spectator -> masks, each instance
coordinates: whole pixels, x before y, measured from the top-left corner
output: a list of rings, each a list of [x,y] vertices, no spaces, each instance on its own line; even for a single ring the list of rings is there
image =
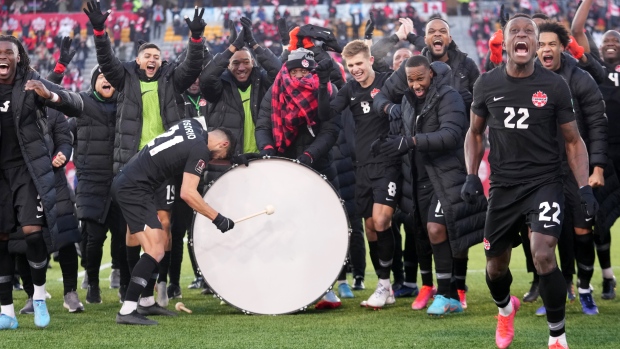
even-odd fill
[[[161,28],[165,22],[164,10],[162,5],[158,4],[154,6],[152,10],[153,14],[152,19],[154,27],[153,30],[153,37],[158,39],[161,38]]]

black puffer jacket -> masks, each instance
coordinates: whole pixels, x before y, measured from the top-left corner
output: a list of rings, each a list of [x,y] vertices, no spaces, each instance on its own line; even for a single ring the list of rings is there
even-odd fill
[[[316,123],[312,128],[312,135],[306,125],[299,128],[297,137],[293,141],[284,154],[278,153],[277,155],[292,159],[296,159],[305,152],[309,152],[314,160],[311,167],[316,170],[327,175],[326,170],[329,166],[332,160],[329,152],[336,142],[340,128],[338,120],[340,116],[339,114],[324,120],[318,115],[314,116]],[[261,150],[268,146],[274,147],[272,116],[272,89],[270,88],[265,95],[261,104],[259,113],[256,121],[255,136],[258,149]],[[322,102],[326,104],[326,115],[331,116],[329,103],[335,96],[337,92],[336,86],[332,85],[332,94],[328,96],[328,93],[325,89],[325,100],[321,101],[319,94],[319,90],[315,90],[315,98],[317,96],[320,110]]]
[[[209,130],[218,127],[225,127],[231,130],[237,138],[236,153],[243,153],[243,139],[245,114],[239,92],[233,76],[227,68],[233,53],[228,49],[223,52],[215,55],[212,61],[205,67],[200,76],[200,86],[202,94],[208,101],[208,110],[206,123]],[[281,62],[270,50],[259,47],[254,52],[258,61],[262,68],[255,66],[249,78],[251,82],[251,93],[250,102],[253,121],[256,123],[261,103],[265,94],[272,84],[281,67]]]
[[[116,129],[114,148],[114,174],[118,172],[138,151],[142,129],[143,109],[139,73],[139,67],[135,61],[122,62],[114,55],[107,34],[103,36],[95,36],[95,43],[97,51],[97,60],[101,70],[108,81],[118,92],[118,103]],[[169,128],[180,121],[177,103],[177,96],[191,86],[199,76],[203,60],[203,43],[194,43],[190,39],[186,59],[180,64],[171,64],[167,62],[163,62],[156,75],[161,116],[164,129]]]
[[[341,114],[341,128],[336,143],[331,151],[332,161],[331,166],[336,176],[332,183],[339,193],[341,198],[344,202],[347,211],[350,217],[355,214],[355,169],[354,165],[355,161],[355,123],[350,109],[346,108]]]
[[[416,145],[415,149],[420,153],[435,193],[443,206],[449,238],[453,252],[458,253],[482,241],[487,205],[486,198],[482,195],[474,205],[467,204],[461,199],[460,192],[467,176],[463,148],[466,129],[465,106],[460,94],[449,85],[451,76],[449,66],[441,62],[435,62],[430,65],[435,74],[433,78],[422,110],[414,110],[415,102],[413,93],[408,90],[404,94],[401,105],[402,109],[402,134],[408,137],[415,137]],[[404,212],[413,213],[415,208],[414,192],[415,182],[412,158],[413,150],[402,157],[403,161],[402,165],[404,181],[401,208]]]
[[[469,110],[473,97],[473,85],[480,75],[480,72],[476,63],[464,53],[459,50],[454,43],[451,43],[448,51],[449,61],[448,61],[451,71],[447,83],[462,95],[467,109],[466,120],[467,128],[469,123]],[[385,115],[384,107],[389,104],[399,104],[404,93],[408,89],[404,62],[400,67],[386,83],[379,93],[375,96],[373,105],[376,112],[380,115]],[[433,61],[428,48],[424,48],[421,53],[427,57],[430,63]]]
[[[58,230],[57,221],[58,210],[57,212],[56,182],[52,164],[50,147],[52,143],[48,130],[48,121],[46,111],[46,105],[65,114],[75,113],[82,110],[82,102],[77,94],[65,90],[60,87],[40,77],[36,71],[24,71],[18,69],[12,92],[13,117],[16,127],[19,144],[23,157],[38,193],[40,195],[47,226],[43,231],[43,235],[48,251],[55,251]],[[25,82],[29,80],[39,80],[51,91],[57,94],[60,98],[59,103],[52,103],[41,98],[33,91],[24,91]]]

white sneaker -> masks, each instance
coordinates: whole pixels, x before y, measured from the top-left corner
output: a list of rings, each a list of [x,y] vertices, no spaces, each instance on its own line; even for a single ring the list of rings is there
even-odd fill
[[[156,288],[157,292],[157,296],[156,301],[161,307],[167,307],[169,303],[169,299],[167,293],[167,287],[166,282],[161,282],[157,283]]]
[[[376,308],[380,308],[387,304],[394,304],[395,302],[391,288],[391,287],[386,288],[382,285],[379,282],[374,292],[367,301],[366,303],[368,307]]]

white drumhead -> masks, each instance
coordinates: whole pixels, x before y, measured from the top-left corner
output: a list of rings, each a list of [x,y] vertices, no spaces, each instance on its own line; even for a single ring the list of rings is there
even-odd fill
[[[230,231],[222,234],[210,220],[199,214],[195,215],[193,230],[193,247],[198,265],[205,279],[214,292],[231,305],[251,313],[276,315],[299,311],[323,296],[335,281],[345,261],[348,248],[349,227],[345,210],[338,195],[327,181],[313,170],[286,159],[273,158],[252,161],[249,167],[239,166],[227,172],[209,188],[204,198],[206,202],[223,215],[234,220],[265,210],[267,205],[273,205],[276,211],[271,215],[264,214],[239,223]]]

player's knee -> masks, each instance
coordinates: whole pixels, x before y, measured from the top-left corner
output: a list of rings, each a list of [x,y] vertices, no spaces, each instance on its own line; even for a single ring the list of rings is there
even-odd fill
[[[427,229],[429,236],[429,240],[430,240],[432,244],[438,244],[444,242],[447,238],[447,236],[445,226],[435,223],[428,223],[427,225]]]
[[[391,217],[390,217],[386,215],[380,215],[378,216],[373,218],[374,225],[375,231],[384,231],[390,228],[391,222]]]
[[[152,258],[159,262],[163,259],[165,253],[164,248],[164,246],[151,246],[147,249],[145,249],[145,253],[149,254]]]
[[[553,249],[548,249],[544,248],[546,249],[541,249],[533,250],[532,253],[534,264],[539,274],[542,273],[548,273],[555,265],[555,254]]]
[[[591,232],[591,230],[584,228],[582,228],[574,227],[575,234],[578,235],[585,235]]]

